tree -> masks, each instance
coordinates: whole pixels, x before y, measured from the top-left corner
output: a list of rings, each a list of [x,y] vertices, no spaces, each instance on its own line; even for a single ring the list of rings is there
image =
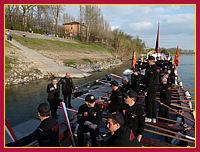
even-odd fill
[[[8,5],[6,8],[7,16],[8,18],[8,22],[10,22],[11,29],[13,29],[13,19],[15,7],[15,5]]]
[[[28,30],[27,29],[28,20],[27,17],[28,19],[28,14],[31,9],[32,9],[33,5],[21,5],[20,8],[22,12],[22,24],[24,28],[24,31]]]
[[[58,34],[58,28],[59,14],[62,12],[63,8],[61,5],[51,5],[53,6],[49,6],[49,8],[53,16],[55,23],[55,35],[57,38]]]
[[[145,47],[145,43],[138,37],[140,36],[137,36],[133,39],[132,40],[135,45],[137,52],[140,53],[138,52],[142,53]]]
[[[75,17],[72,16],[67,13],[64,13],[63,16],[63,21],[64,23],[71,22],[75,21]]]

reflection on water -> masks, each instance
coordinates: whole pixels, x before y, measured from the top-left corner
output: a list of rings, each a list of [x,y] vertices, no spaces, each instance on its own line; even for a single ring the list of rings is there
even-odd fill
[[[7,87],[5,90],[5,107],[6,113],[5,111],[6,116],[4,117],[10,122],[11,126],[15,126],[17,124],[21,123],[30,119],[37,116],[37,106],[42,102],[47,102],[47,95],[46,90],[47,84],[51,82],[48,80],[40,80],[27,85],[17,85],[13,87]],[[79,79],[73,79],[75,83],[76,87],[90,81],[95,80],[102,78],[105,78],[105,74],[114,73],[120,75],[121,75],[124,70],[128,67],[130,67],[130,61],[117,68],[100,72],[95,72],[90,76],[85,78]],[[62,99],[62,94],[61,97]]]

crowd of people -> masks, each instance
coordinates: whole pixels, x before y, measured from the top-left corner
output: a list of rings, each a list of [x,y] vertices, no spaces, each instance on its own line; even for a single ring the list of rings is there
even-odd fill
[[[168,118],[168,109],[162,104],[170,105],[171,95],[171,88],[175,81],[175,75],[173,69],[173,65],[171,60],[164,60],[151,56],[146,60],[139,60],[133,69],[132,67],[133,72],[130,80],[126,77],[122,77],[122,87],[116,79],[110,82],[112,90],[110,97],[107,101],[108,105],[107,110],[107,117],[102,119],[102,110],[98,104],[96,104],[96,97],[92,94],[88,94],[85,98],[85,103],[79,107],[77,117],[77,122],[79,125],[77,135],[78,139],[77,146],[81,147],[84,146],[84,133],[89,132],[91,137],[91,146],[96,147],[100,142],[100,146],[117,147],[142,146],[141,142],[144,131],[145,122],[157,123],[157,116]],[[38,141],[40,146],[59,146],[58,130],[59,130],[56,119],[58,119],[57,109],[60,101],[60,90],[62,90],[62,94],[67,108],[73,108],[71,102],[71,94],[75,91],[75,87],[72,78],[70,77],[70,73],[67,72],[65,77],[62,78],[58,81],[54,78],[51,83],[47,85],[47,91],[48,95],[47,100],[49,104],[44,104],[38,106],[38,115],[41,120],[41,125],[29,136],[7,145],[8,146],[21,146],[26,144],[34,139]],[[99,132],[100,126],[103,120],[106,120],[106,127],[109,131],[110,138],[106,140],[99,139]],[[137,103],[137,95],[145,95],[145,103],[146,111],[143,105]],[[157,108],[156,93],[159,89],[160,93],[160,105],[158,115],[157,112]]]

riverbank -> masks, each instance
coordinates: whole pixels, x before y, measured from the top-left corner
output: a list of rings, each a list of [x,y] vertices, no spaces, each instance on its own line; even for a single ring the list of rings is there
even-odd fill
[[[60,77],[64,76],[66,72],[70,72],[73,78],[78,78],[85,77],[89,76],[91,72],[114,68],[122,64],[121,60],[114,58],[113,54],[107,50],[92,46],[82,44],[78,44],[78,42],[64,40],[60,38],[51,38],[42,35],[24,32],[12,31],[13,37],[12,41],[6,41],[5,45],[6,53],[6,76],[5,85],[10,86],[18,84],[25,84],[34,81],[47,78],[54,76],[56,77]]]
[[[47,97],[46,88],[48,83],[50,83],[50,80],[46,79],[42,79],[38,80],[32,81],[30,83],[26,84],[21,84],[9,86],[5,87],[5,112],[6,117],[10,123],[11,126],[15,126],[19,124],[29,120],[37,116],[37,108],[36,108],[39,104],[43,102],[47,102]],[[73,80],[76,87],[78,87],[88,82],[95,81],[95,80],[105,78],[105,74],[108,74],[113,73],[118,75],[122,75],[122,73],[126,68],[131,66],[131,61],[128,61],[123,63],[123,64],[116,68],[105,70],[100,71],[102,72],[95,71],[97,72],[92,72],[90,76],[82,78],[74,78]],[[63,99],[63,97],[61,93],[59,98]],[[16,117],[16,113],[18,114]],[[71,104],[74,105],[74,103]]]

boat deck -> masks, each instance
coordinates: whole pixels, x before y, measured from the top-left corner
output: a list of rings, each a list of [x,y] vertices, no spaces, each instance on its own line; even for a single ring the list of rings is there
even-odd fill
[[[189,120],[184,118],[184,116],[194,120],[193,114],[191,110],[186,109],[174,106],[170,106],[175,109],[184,111],[183,116],[178,115],[176,112],[169,110],[169,116],[170,121],[166,122],[157,122],[156,124],[150,123],[145,123],[145,131],[141,142],[142,142],[143,146],[148,147],[168,147],[181,146],[179,145],[172,144],[173,137],[177,135],[177,132],[182,131],[186,129],[186,131],[181,133],[191,137],[195,137],[195,123]],[[72,103],[73,109],[69,109],[68,113],[70,122],[71,123],[72,131],[74,131],[76,124],[76,113],[81,105],[85,103],[85,96],[89,93],[94,94],[97,100],[96,103],[101,105],[103,109],[107,104],[103,101],[109,97],[112,90],[108,84],[105,83],[100,85],[98,84],[92,87],[87,87],[88,90],[87,93],[75,98],[76,97],[72,98]],[[18,139],[27,135],[31,133],[40,124],[40,120],[38,118],[34,118],[30,120],[18,125],[12,128]],[[60,134],[61,146],[70,146],[71,144],[69,137],[67,139],[66,137],[68,133],[67,132],[66,120],[65,119],[62,111],[59,107],[58,112],[59,116],[58,121],[60,125]],[[185,100],[183,92],[179,88],[174,88],[172,100]],[[143,95],[138,95],[137,102],[135,103],[145,106],[145,99]],[[189,102],[177,102],[172,104],[180,106],[189,107]],[[12,141],[6,133],[6,139],[5,144]],[[179,124],[176,119],[177,117],[181,117],[183,121]],[[187,142],[189,146],[194,147],[195,145],[194,141],[192,142]],[[100,128],[101,132],[107,132],[106,128]],[[159,91],[157,94],[157,99],[159,99]],[[187,127],[184,128],[183,124],[187,124]],[[166,134],[169,136],[162,135]],[[186,128],[190,128],[187,130]]]

